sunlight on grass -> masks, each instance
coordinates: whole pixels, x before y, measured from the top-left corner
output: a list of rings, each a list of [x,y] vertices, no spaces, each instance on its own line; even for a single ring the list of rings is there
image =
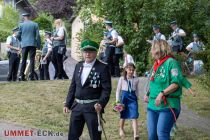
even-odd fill
[[[196,96],[197,97],[193,97],[192,95],[186,93],[189,91],[184,90],[184,94],[185,93],[183,97],[182,102],[183,103],[187,105],[189,109],[191,109],[200,115],[206,117],[210,118],[210,100],[209,102],[210,96],[210,88],[206,89],[203,85],[200,84],[198,80],[194,78],[191,78],[189,79],[192,84],[192,88],[195,90]]]
[[[11,122],[18,124],[25,125],[28,127],[45,129],[55,131],[59,131],[67,133],[68,129],[69,121],[69,117],[64,117],[63,112],[62,114],[63,102],[66,97],[70,82],[71,81],[63,81],[58,80],[54,81],[42,81],[28,82],[12,83],[8,83],[0,84],[0,120]],[[113,88],[110,100],[105,110],[104,120],[106,120],[106,124],[104,126],[108,140],[116,140],[120,139],[118,134],[119,122],[119,114],[112,111],[113,107],[113,103],[115,100],[115,95],[117,80],[112,81]],[[204,140],[210,139],[210,135],[208,135],[203,132],[181,126],[179,126],[178,133],[175,140],[180,140],[184,139],[195,140],[202,138],[206,139]],[[142,99],[139,99],[139,103],[140,115],[139,119],[140,137],[143,140],[147,140],[146,114],[146,110],[143,106],[143,102]],[[199,102],[201,99],[205,101],[201,103],[209,104],[203,98],[207,97],[210,98],[207,94],[206,90],[201,88],[197,85],[195,85],[194,88],[198,88],[200,93],[205,94],[205,97],[198,95],[195,99],[191,96],[184,98],[183,103],[186,103],[194,108],[194,103]],[[132,140],[133,136],[131,121],[126,121],[125,127],[126,137],[124,140]],[[88,132],[86,126],[83,135],[84,139],[88,137]],[[201,112],[204,112],[201,105],[198,105],[197,109],[201,108]],[[192,78],[192,82],[195,84],[196,80],[195,82]],[[210,112],[208,111],[204,111],[208,112],[203,114],[207,114]]]

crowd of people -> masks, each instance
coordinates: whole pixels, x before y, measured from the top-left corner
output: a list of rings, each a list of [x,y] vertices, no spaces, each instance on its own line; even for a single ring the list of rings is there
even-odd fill
[[[160,26],[158,25],[157,24],[152,27],[155,34],[152,40],[147,40],[148,43],[152,44],[153,41],[158,40],[166,40],[170,46],[174,56],[177,54],[178,54],[186,59],[187,64],[192,63],[192,68],[187,68],[189,69],[189,73],[193,75],[195,74],[199,74],[202,72],[202,68],[203,62],[200,60],[193,60],[193,54],[196,53],[206,50],[204,45],[200,40],[199,34],[193,33],[193,42],[186,46],[186,42],[184,42],[184,37],[186,37],[186,33],[183,29],[179,28],[176,21],[172,21],[171,23],[170,21],[170,26],[173,31],[167,40],[164,34],[162,34],[160,30]]]
[[[17,79],[20,81],[33,80],[37,79],[35,71],[35,59],[39,59],[36,61],[41,63],[38,67],[40,75],[40,80],[50,80],[49,71],[49,64],[51,61],[55,69],[54,79],[68,79],[67,75],[63,68],[63,62],[66,57],[65,55],[66,51],[67,36],[65,28],[61,19],[56,19],[54,22],[55,29],[52,34],[50,31],[45,31],[45,42],[43,47],[41,47],[41,41],[38,24],[30,20],[30,15],[31,14],[27,13],[22,14],[23,18],[23,22],[20,22],[19,26],[13,29],[13,34],[7,38],[6,44],[8,49],[9,67],[9,71],[7,81],[16,81]],[[20,62],[20,55],[22,58],[20,70],[19,77],[17,75]],[[26,67],[29,63],[29,74],[26,78]],[[30,61],[27,63],[28,53]],[[40,53],[41,57],[37,57]],[[42,49],[43,50],[39,51],[38,50]]]
[[[113,29],[111,21],[104,21],[107,30],[104,34],[104,37],[99,46],[96,42],[89,40],[84,40],[81,45],[84,61],[77,63],[74,74],[64,106],[63,110],[66,115],[71,109],[71,117],[69,127],[69,140],[72,139],[78,140],[82,133],[85,122],[87,124],[91,140],[100,140],[102,131],[100,128],[101,119],[105,107],[109,100],[111,92],[111,76],[117,77],[121,76],[118,81],[118,85],[116,91],[116,102],[113,108],[120,113],[119,132],[119,137],[125,137],[126,133],[124,128],[125,120],[132,120],[133,134],[134,140],[140,140],[138,125],[139,112],[138,101],[140,92],[139,87],[139,80],[135,75],[135,64],[132,57],[123,50],[123,46],[125,44],[121,36],[118,35],[117,31]],[[147,110],[147,118],[148,140],[169,140],[176,126],[176,122],[181,111],[181,105],[182,87],[186,88],[191,94],[195,95],[192,89],[192,84],[183,76],[182,72],[181,63],[173,55],[177,54],[186,56],[184,52],[184,45],[182,37],[186,36],[184,30],[177,27],[177,23],[174,21],[170,23],[173,32],[169,42],[167,41],[165,36],[160,33],[160,27],[154,24],[153,28],[155,35],[152,40],[148,40],[151,45],[151,56],[154,61],[153,66],[148,74],[148,87],[144,96],[144,101],[148,103]],[[186,48],[189,52],[198,52],[203,50],[203,44],[199,42],[198,35],[194,34],[194,42],[190,43]],[[124,55],[123,76],[119,73],[119,59]],[[99,56],[100,61],[97,60],[97,52]]]
[[[66,115],[71,109],[71,117],[69,127],[68,140],[78,140],[82,133],[85,122],[88,128],[91,140],[101,140],[102,128],[101,127],[102,115],[109,100],[112,89],[111,82],[111,76],[116,77],[120,77],[116,91],[116,103],[122,107],[119,111],[120,115],[119,130],[120,137],[125,137],[125,133],[124,126],[125,120],[132,120],[133,134],[134,140],[140,140],[138,125],[139,112],[138,101],[140,92],[139,85],[139,80],[135,74],[135,64],[132,56],[123,49],[125,43],[117,31],[113,27],[111,21],[105,21],[106,29],[103,40],[99,44],[91,40],[85,40],[81,42],[81,49],[84,61],[78,62],[75,67],[74,73],[64,105],[63,111]],[[181,109],[181,105],[182,87],[187,88],[192,94],[191,83],[183,76],[180,62],[177,61],[173,54],[178,54],[186,56],[184,52],[184,43],[182,37],[186,36],[185,30],[178,28],[176,21],[170,23],[173,33],[168,42],[165,36],[161,33],[159,25],[154,25],[153,30],[155,34],[152,40],[147,40],[151,45],[151,49],[150,54],[154,62],[149,74],[147,93],[144,96],[144,101],[148,103],[147,110],[147,118],[148,140],[169,140],[171,131],[179,116]],[[28,53],[30,54],[30,71],[29,80],[34,80],[34,71],[36,50],[41,48],[41,42],[38,24],[29,19],[30,14],[23,14],[24,20],[17,28],[13,29],[13,34],[7,38],[7,46],[9,50],[9,68],[8,81],[16,81],[18,69],[20,61],[20,53],[22,53],[22,60],[19,78],[20,82],[26,80],[24,73],[27,61]],[[55,74],[54,79],[69,79],[63,68],[63,60],[66,50],[66,40],[67,36],[61,18],[54,21],[55,30],[52,34],[50,31],[45,31],[45,43],[41,51],[40,80],[49,80],[49,64],[51,60],[55,68]],[[194,41],[185,48],[191,53],[202,51],[204,46],[199,40],[198,34],[193,34]],[[124,59],[123,70],[123,75],[122,77],[119,63],[120,59]],[[202,63],[201,60],[195,60],[193,64],[198,63]],[[99,61],[97,58],[99,55]],[[196,68],[194,67],[194,73]]]

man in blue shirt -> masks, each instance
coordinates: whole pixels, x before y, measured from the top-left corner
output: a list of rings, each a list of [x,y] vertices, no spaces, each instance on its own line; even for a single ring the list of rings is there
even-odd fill
[[[19,35],[18,35],[21,42],[22,54],[22,60],[20,72],[19,79],[21,81],[26,81],[24,73],[26,66],[26,62],[28,54],[29,52],[30,54],[30,71],[29,80],[34,80],[34,74],[35,56],[37,47],[39,50],[40,48],[41,41],[40,37],[38,24],[30,20],[30,14],[28,13],[24,13],[26,14],[22,14],[24,20],[19,26]]]

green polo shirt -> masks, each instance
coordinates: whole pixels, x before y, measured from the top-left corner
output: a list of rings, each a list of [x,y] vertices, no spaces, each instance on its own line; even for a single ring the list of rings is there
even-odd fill
[[[182,75],[181,68],[176,60],[172,58],[170,58],[164,62],[157,70],[155,74],[154,79],[153,81],[150,81],[150,96],[149,100],[148,107],[149,108],[153,110],[160,110],[165,108],[169,108],[169,103],[172,108],[177,108],[177,110],[180,106],[180,98],[182,94],[182,82],[181,80],[183,76]],[[168,104],[165,106],[163,101],[160,102],[162,103],[158,106],[155,105],[155,100],[161,91],[165,90],[169,85],[173,84],[174,83],[175,83],[179,85],[179,88],[175,91],[174,92],[169,94],[167,98]],[[170,97],[171,95],[171,99]]]
[[[182,86],[187,89],[191,88],[192,84],[183,76],[181,82],[182,80]]]

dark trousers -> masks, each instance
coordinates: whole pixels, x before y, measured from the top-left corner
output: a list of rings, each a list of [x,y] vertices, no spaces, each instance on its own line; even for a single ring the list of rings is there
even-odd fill
[[[86,112],[72,111],[70,121],[69,132],[68,136],[68,140],[79,140],[80,135],[81,136],[84,126],[85,122],[87,125],[91,140],[101,140],[101,132],[98,131],[98,127],[97,114],[94,112]]]
[[[16,81],[17,79],[17,75],[19,66],[20,60],[19,54],[15,53],[9,53],[9,71],[7,79],[9,81]]]
[[[108,64],[111,74],[114,75],[114,66],[113,59],[115,52],[115,48],[113,47],[107,47],[105,51],[105,56],[104,61]]]
[[[40,69],[40,80],[50,80],[49,71],[49,67],[50,59],[48,58],[47,57],[46,64],[41,64]]]
[[[35,59],[36,51],[36,47],[32,46],[29,46],[22,48],[22,61],[21,65],[20,74],[21,78],[24,78],[25,74],[24,76],[24,73],[26,66],[28,54],[29,52],[30,56],[29,54],[30,60],[30,70],[29,79],[33,79],[32,80],[34,79],[34,75]]]
[[[113,61],[114,63],[114,75],[118,77],[120,77],[120,67],[119,62],[120,60],[123,56],[123,54],[115,54],[114,57]]]
[[[183,45],[179,45],[177,46],[173,46],[172,49],[173,52],[179,53],[184,51]]]
[[[56,78],[60,79],[65,78],[63,79],[68,79],[68,75],[67,77],[66,73],[63,68],[63,58],[64,54],[59,54],[58,52],[59,46],[57,46],[53,48],[52,62],[54,66],[55,70],[55,74],[54,78],[56,79]]]

